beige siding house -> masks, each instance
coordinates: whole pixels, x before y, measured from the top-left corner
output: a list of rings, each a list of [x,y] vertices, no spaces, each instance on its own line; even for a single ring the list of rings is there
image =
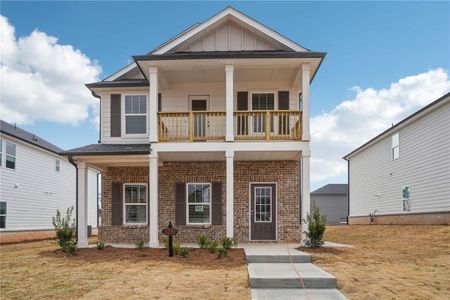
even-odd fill
[[[145,55],[133,56],[134,62],[100,82],[91,83],[86,85],[99,100],[101,109],[100,143],[66,151],[65,155],[74,159],[78,167],[79,246],[86,246],[86,202],[87,196],[86,171],[90,166],[102,170],[102,223],[99,229],[99,238],[108,243],[132,243],[142,239],[151,247],[159,247],[160,231],[171,222],[178,230],[178,240],[193,243],[197,235],[203,233],[215,238],[226,236],[235,238],[241,242],[265,241],[299,242],[306,225],[300,221],[309,211],[309,179],[310,133],[309,127],[310,85],[326,53],[311,51],[236,10],[229,7],[205,21],[186,30]]]
[[[370,223],[369,214],[375,214],[373,222],[377,224],[450,224],[450,93],[440,98],[381,134],[346,156],[349,167],[349,224]]]

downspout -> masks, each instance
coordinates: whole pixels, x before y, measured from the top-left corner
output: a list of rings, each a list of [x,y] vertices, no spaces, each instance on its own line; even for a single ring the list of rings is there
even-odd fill
[[[76,182],[76,217],[75,215],[76,223],[76,238],[78,242],[78,172],[77,163],[74,161],[72,156],[69,156],[68,158],[69,162],[75,167],[76,174],[75,172]]]
[[[350,205],[350,163],[349,159],[345,159],[347,160],[347,165],[348,169],[347,172],[348,172],[347,179],[347,199],[348,203],[347,212],[347,224],[349,224]]]

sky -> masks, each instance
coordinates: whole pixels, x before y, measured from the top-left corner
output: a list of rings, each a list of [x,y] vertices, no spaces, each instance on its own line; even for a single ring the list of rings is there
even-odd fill
[[[341,157],[402,119],[450,90],[450,2],[186,2],[13,2],[3,1],[0,9],[1,65],[1,96],[0,117],[40,136],[64,149],[68,149],[98,142],[98,100],[84,87],[84,83],[100,80],[115,72],[130,62],[132,55],[144,54],[195,23],[203,21],[230,5],[311,50],[328,53],[311,86],[311,131],[312,137],[311,186],[313,190],[327,183],[346,183],[346,163]]]

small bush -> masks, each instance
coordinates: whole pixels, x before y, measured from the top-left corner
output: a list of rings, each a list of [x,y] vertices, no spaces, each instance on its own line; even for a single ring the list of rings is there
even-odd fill
[[[56,216],[52,218],[52,222],[55,229],[56,235],[57,240],[60,247],[64,252],[72,253],[76,252],[77,244],[75,237],[75,222],[73,218],[72,220],[73,207],[69,207],[66,212],[66,216],[61,216],[61,212],[57,209],[56,212]]]
[[[208,243],[207,248],[210,253],[216,253],[219,245],[218,246],[218,242],[215,240],[210,240]]]
[[[160,241],[163,245],[166,250],[168,247],[168,240],[169,240],[168,236],[161,236],[160,239]]]
[[[232,247],[237,245],[237,241],[236,243],[235,239],[227,237],[223,237],[221,240],[221,244],[222,248],[223,248],[227,250],[231,249]]]
[[[304,242],[307,247],[316,248],[320,248],[323,244],[323,236],[326,229],[326,216],[321,215],[320,211],[318,207],[313,207],[312,215],[307,213],[307,218],[303,221],[308,223],[308,232],[305,232],[306,238]]]
[[[227,256],[228,254],[228,249],[227,249],[222,246],[221,246],[217,249],[217,253],[219,258],[223,258]]]
[[[187,256],[189,253],[189,249],[184,247],[181,247],[179,251],[179,255],[182,257],[187,257]]]
[[[135,245],[137,249],[142,250],[144,247],[144,242],[143,240],[139,240],[135,242]]]
[[[203,249],[207,248],[207,247],[209,243],[209,239],[206,235],[202,234],[201,234],[197,236],[197,241],[200,248]]]
[[[96,244],[96,248],[99,250],[103,250],[105,247],[105,243],[101,241],[98,241]]]
[[[179,242],[175,242],[173,245],[173,251],[174,255],[179,255],[181,251],[181,246]]]

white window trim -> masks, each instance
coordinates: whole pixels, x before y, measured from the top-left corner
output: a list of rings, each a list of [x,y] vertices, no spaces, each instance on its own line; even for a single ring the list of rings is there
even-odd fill
[[[124,183],[123,186],[123,222],[121,222],[125,225],[147,225],[148,223],[148,187],[146,183]],[[125,201],[125,190],[126,186],[145,186],[146,190],[146,202],[145,204],[141,203],[131,203],[127,204]],[[126,220],[126,205],[139,205],[146,206],[146,221],[141,223],[127,223]]]
[[[2,230],[4,230],[8,227],[6,226],[7,224],[7,216],[8,210],[7,208],[8,204],[7,206],[7,201],[0,201],[0,202],[4,202],[6,205],[6,214],[0,214],[0,216],[4,216],[5,218],[5,226],[4,228],[0,228],[0,232]]]
[[[0,167],[2,167],[3,169],[4,165],[3,161],[4,153],[3,148],[4,140],[2,139],[0,139]]]
[[[254,203],[254,216],[253,216],[255,221],[253,222],[258,223],[272,223],[273,207],[272,205],[273,201],[272,197],[273,193],[273,191],[272,186],[255,186],[254,189],[254,196],[255,194]],[[268,221],[256,221],[256,189],[258,188],[262,189],[263,188],[269,188],[270,190],[270,220]]]
[[[121,117],[121,129],[122,137],[125,138],[143,138],[148,137],[149,131],[149,95],[145,93],[129,93],[125,94],[122,94],[121,99],[121,112],[122,110]],[[147,109],[145,115],[146,117],[146,132],[142,134],[127,134],[126,131],[126,116],[143,116],[144,114],[126,114],[125,111],[125,100],[126,96],[145,96],[146,98],[146,103]]]
[[[5,141],[3,141],[4,147],[5,152],[1,152],[5,155],[2,156],[6,157],[4,159],[4,165],[5,169],[13,171],[15,171],[17,167],[17,144],[11,142]],[[15,155],[14,156],[6,154],[6,144],[9,144],[14,145],[15,153]],[[6,166],[7,158],[8,156],[13,157],[14,157],[14,168],[9,168]],[[2,165],[3,167],[3,164]]]
[[[186,183],[186,225],[194,225],[205,226],[212,225],[212,185],[211,183],[193,182],[188,182],[190,183]],[[189,185],[208,185],[209,187],[210,192],[209,197],[210,195],[209,203],[189,203]],[[193,223],[189,222],[189,205],[202,205],[204,206],[209,205],[209,222],[207,223]]]
[[[400,158],[400,137],[399,132],[398,132],[391,135],[391,158],[392,160],[396,160]],[[398,143],[395,147],[393,144],[393,140],[396,135],[398,136]],[[395,152],[394,151],[397,147],[398,149],[398,155],[396,158],[394,155]]]

